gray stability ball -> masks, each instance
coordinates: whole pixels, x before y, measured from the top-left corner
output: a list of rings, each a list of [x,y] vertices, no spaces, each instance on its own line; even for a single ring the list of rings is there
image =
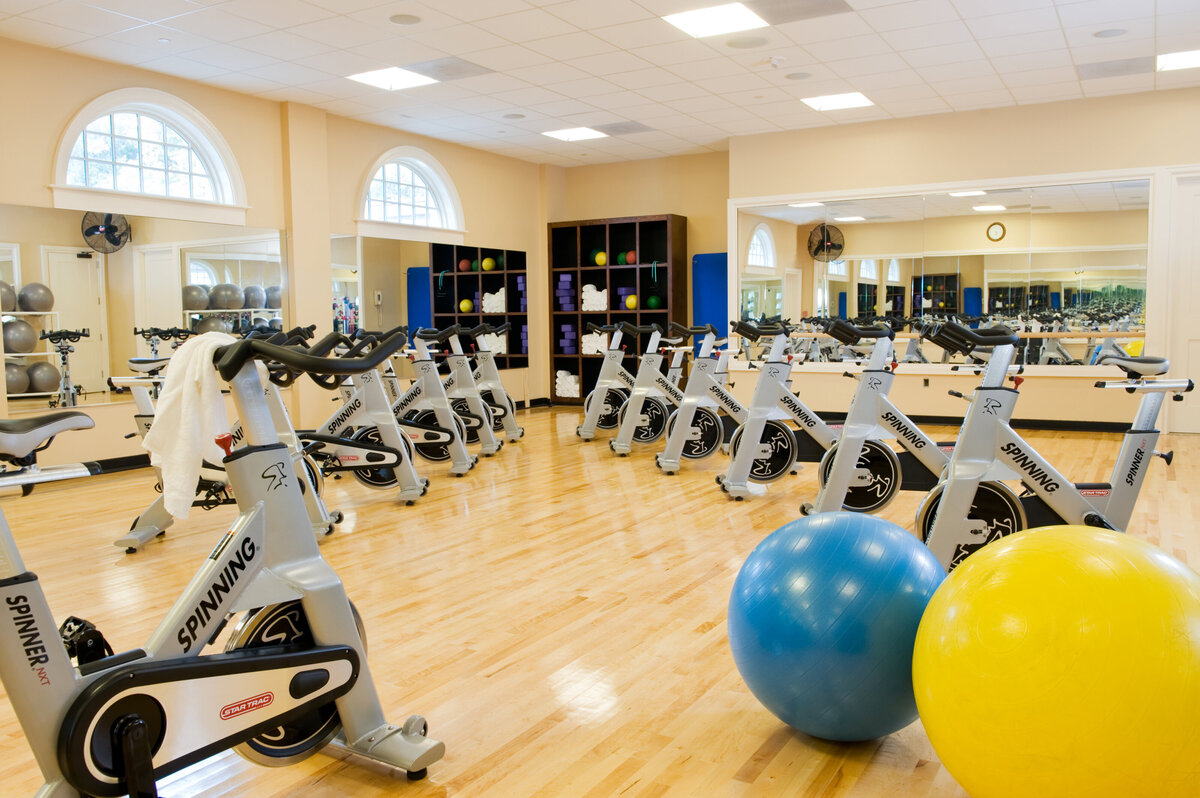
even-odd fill
[[[201,285],[190,284],[185,286],[184,285],[182,298],[184,310],[203,310],[208,308],[209,302],[209,292],[207,288]]]
[[[266,307],[272,309],[278,309],[282,307],[282,287],[278,285],[274,285],[266,287]]]
[[[251,285],[244,288],[244,302],[243,307],[249,309],[256,309],[265,307],[266,297],[266,293],[262,286],[256,285]]]
[[[283,323],[281,318],[272,318],[269,323],[270,328],[277,330],[282,330]]]
[[[0,281],[0,310],[7,312],[16,311],[18,306],[17,300],[17,296],[13,287],[7,282]]]
[[[19,319],[3,323],[3,342],[5,351],[12,353],[31,353],[36,348],[38,339],[36,331],[28,322]]]
[[[28,390],[29,384],[29,376],[27,370],[19,364],[9,362],[5,364],[6,387],[7,394],[11,395],[24,393]]]
[[[54,302],[54,296],[49,288],[42,283],[28,283],[21,288],[18,297],[18,304],[22,310],[32,312],[47,312],[52,310]]]
[[[57,391],[61,381],[60,371],[51,363],[39,361],[32,364],[28,368],[29,391],[47,393]]]
[[[208,316],[198,322],[195,328],[196,332],[201,334],[209,332],[219,332],[228,333],[233,328],[230,323],[218,316]]]
[[[244,294],[241,288],[235,285],[227,283],[214,285],[209,294],[209,309],[241,309],[244,302]]]

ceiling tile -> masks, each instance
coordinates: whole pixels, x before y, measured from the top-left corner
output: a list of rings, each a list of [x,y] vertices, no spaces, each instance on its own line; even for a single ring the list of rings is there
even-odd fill
[[[907,63],[898,55],[894,53],[883,54],[842,61],[829,62],[829,66],[835,73],[844,78],[881,73],[887,71],[907,71]]]
[[[957,64],[951,64],[928,67],[922,67],[915,70],[927,81],[931,82],[964,78],[995,77],[995,71],[987,61],[976,61]]]
[[[386,94],[380,89],[355,81],[351,81],[343,77],[327,77],[310,83],[299,84],[307,89],[333,97],[362,101],[363,96]]]
[[[728,110],[733,108],[732,104],[720,97],[709,95],[699,97],[670,101],[666,104],[680,112],[692,114],[698,111]]]
[[[405,39],[390,39],[354,47],[354,52],[360,56],[373,59],[376,63],[375,69],[389,66],[401,66],[405,64],[431,60],[449,55],[446,51]],[[473,59],[478,63],[478,59]]]
[[[552,118],[567,116],[573,114],[592,112],[596,110],[588,104],[575,99],[562,96],[560,99],[545,103],[538,103],[531,106],[532,110],[546,115]]]
[[[986,39],[1020,35],[1050,30],[1059,30],[1060,26],[1057,13],[1054,8],[1039,8],[991,15],[968,20],[966,24],[977,38]]]
[[[886,32],[881,34],[885,41],[898,50],[904,50],[956,44],[973,41],[971,33],[961,21],[953,21]]]
[[[47,4],[47,0],[0,0],[0,14],[9,15],[14,15],[23,13],[38,8]]]
[[[958,44],[909,50],[905,50],[900,53],[907,63],[914,67],[927,67],[945,64],[965,62],[985,58],[978,44],[972,43]]]
[[[913,84],[883,88],[873,89],[868,96],[877,104],[887,106],[890,102],[920,99],[926,99],[938,96],[936,92],[927,84],[922,82]]]
[[[328,81],[335,76],[292,62],[275,62],[259,66],[239,70],[256,77],[280,83],[289,86],[296,86]],[[195,51],[200,53],[205,51]]]
[[[1085,96],[1090,97],[1139,92],[1152,90],[1155,83],[1155,73],[1135,75],[1081,81]]]
[[[802,45],[815,42],[834,41],[874,33],[873,29],[858,14],[841,14],[833,16],[806,20],[776,26],[776,30],[780,31],[797,43]]]
[[[758,109],[753,107],[766,104],[795,102],[795,98],[779,88],[768,86],[748,90],[729,92],[724,95],[725,99],[739,106],[748,107],[758,113]]]
[[[344,50],[334,50],[303,58],[303,65],[335,76],[346,76],[381,68],[378,60],[363,56],[358,53]]]
[[[402,0],[347,13],[350,18],[370,25],[381,31],[389,31],[396,35],[415,35],[425,31],[458,25],[461,21],[433,7],[414,0]],[[397,25],[390,22],[390,17],[395,15],[415,16],[419,19],[418,23],[411,25]]]
[[[885,104],[881,107],[894,116],[901,117],[945,113],[953,110],[942,98],[938,97],[924,99],[900,100]]]
[[[959,95],[944,96],[945,101],[956,111],[963,111],[1016,105],[1015,101],[1007,90],[1001,90],[990,92],[983,92]]]
[[[530,83],[511,74],[495,72],[487,74],[456,80],[457,84],[472,91],[485,95],[503,91],[508,91],[526,88],[530,87]]]
[[[541,87],[534,86],[528,88],[496,93],[492,96],[517,106],[532,106],[543,103],[564,99],[562,95]]]
[[[1188,87],[1200,86],[1200,70],[1193,69],[1189,70],[1179,70],[1155,73],[1155,88],[1165,90]]]
[[[187,57],[191,59],[222,68],[228,71],[246,71],[251,69],[276,65],[280,63],[275,59],[234,45],[216,44],[187,51]]]
[[[215,40],[233,41],[239,38],[257,35],[268,32],[273,28],[232,15],[218,7],[202,9],[170,18],[164,25],[172,29]]]
[[[532,7],[523,0],[454,0],[440,5],[443,10],[461,20],[468,21],[476,21],[491,17],[527,10]]]
[[[605,0],[601,3],[597,3],[592,0],[571,0],[567,2],[555,3],[545,9],[551,13],[565,20],[580,29],[588,30],[596,27],[613,25],[653,18],[657,16],[631,0]]]
[[[303,24],[289,28],[288,32],[322,43],[332,48],[349,49],[388,38],[395,33],[391,30],[381,30],[377,27],[346,17],[331,18]]]
[[[281,84],[247,75],[243,73],[232,73],[228,72],[206,80],[205,82],[219,87],[244,93],[255,94],[261,92],[274,90],[282,88]]]
[[[855,76],[851,82],[861,91],[884,89],[902,86],[924,85],[924,80],[916,71],[903,67],[896,68],[881,72]]]
[[[155,22],[195,10],[196,6],[186,0],[89,0],[89,5],[109,11],[137,18],[149,22]]]
[[[222,8],[239,17],[245,18],[273,28],[283,28],[331,17],[333,13],[327,10],[300,0],[236,0],[238,1],[225,3]],[[121,2],[142,2],[156,5],[160,0],[121,0]]]
[[[306,0],[311,4],[339,14],[349,14],[381,6],[381,0]],[[221,3],[225,0],[216,0]]]
[[[301,60],[332,50],[329,46],[318,42],[286,31],[278,30],[238,40],[236,46],[280,60]]]
[[[646,20],[602,27],[594,28],[590,32],[607,42],[625,50],[634,50],[640,47],[675,41],[682,41],[690,39],[689,35],[660,19]]]
[[[636,92],[628,91],[619,91],[595,96],[588,98],[590,102],[598,107],[615,111],[620,111],[639,108],[647,103],[647,97]]]
[[[570,33],[577,32],[577,28],[569,23],[540,9],[530,9],[522,12],[489,18],[486,24],[487,30],[513,42],[522,42]]]
[[[912,27],[917,27],[959,20],[958,13],[949,0],[914,0],[907,2],[859,10],[859,14],[875,31],[886,31]]]
[[[644,88],[639,93],[645,97],[661,102],[694,98],[705,96],[709,93],[699,86],[690,82],[680,81],[680,82]]]
[[[1084,2],[1060,3],[1057,7],[1058,15],[1064,28],[1068,28],[1092,25],[1100,25],[1136,16],[1133,12],[1140,8],[1146,9],[1146,15],[1153,15],[1153,3],[1148,3],[1143,0],[1085,0]]]
[[[619,91],[620,87],[602,79],[592,77],[588,77],[579,80],[575,80],[552,84],[550,88],[566,96],[588,100],[595,96],[608,94]]]
[[[1044,69],[1038,69],[1026,71],[1000,74],[1002,79],[1009,88],[1061,83],[1077,82],[1078,78],[1074,67],[1068,65]]]
[[[166,56],[140,64],[143,68],[193,80],[206,80],[230,71],[220,67],[198,61],[182,56]]]
[[[498,71],[511,70],[549,62],[551,58],[518,45],[505,45],[500,47],[487,49],[473,53],[472,60],[482,65]]]
[[[1061,31],[1047,31],[1038,33],[983,40],[979,42],[980,46],[989,57],[994,57],[1034,53],[1051,50],[1059,50],[1065,48],[1065,40]]]
[[[594,55],[612,51],[614,46],[586,32],[578,32],[534,41],[527,43],[529,48],[555,59],[568,60],[574,57]]]
[[[161,56],[161,54],[147,52],[143,49],[129,44],[104,38],[94,38],[64,47],[62,49],[79,55],[133,65],[137,65]]]
[[[869,56],[892,52],[891,46],[878,35],[873,34],[854,37],[835,42],[819,42],[806,45],[806,49],[819,60],[825,62],[863,56]]]
[[[89,35],[50,24],[20,16],[13,16],[0,21],[0,37],[5,37],[53,48],[76,44],[90,38]]]
[[[617,51],[609,53],[572,59],[570,65],[594,75],[601,76],[643,68],[652,67],[650,63],[631,53]]]
[[[748,74],[748,70],[742,65],[731,59],[718,56],[712,58],[710,52],[710,57],[703,60],[686,63],[680,63],[667,67],[668,71],[688,80],[694,80]]]
[[[588,74],[562,62],[548,62],[543,64],[515,69],[508,70],[506,74],[535,85],[541,85],[588,78]]]
[[[196,48],[216,46],[218,41],[182,31],[158,25],[145,25],[115,33],[107,37],[115,41],[141,48],[157,57],[182,54]]]
[[[1156,21],[1154,17],[1146,17],[1135,19],[1128,19],[1112,23],[1109,29],[1122,29],[1126,31],[1124,35],[1114,38],[1101,38],[1094,35],[1097,31],[1096,26],[1069,28],[1064,31],[1068,46],[1074,47],[1095,45],[1106,43],[1118,43],[1133,39],[1153,39],[1155,35]],[[1161,28],[1175,30],[1177,26],[1168,24],[1165,18],[1161,18]]]
[[[445,51],[450,54],[457,54],[463,57],[476,51],[504,45],[508,43],[503,39],[488,32],[482,27],[469,24],[461,24],[456,26],[440,28],[418,32],[404,37],[408,40]]]
[[[1078,64],[1093,62],[1117,60],[1136,58],[1153,57],[1159,52],[1153,39],[1135,39],[1126,41],[1098,43],[1090,46],[1070,47],[1071,58]],[[1200,46],[1200,37],[1192,40],[1196,46]]]
[[[1077,81],[1023,86],[1010,86],[1010,92],[1019,104],[1030,104],[1083,98],[1082,89]]]
[[[655,65],[665,66],[713,58],[717,55],[712,48],[698,40],[689,40],[636,48],[633,52],[639,57]]]
[[[749,73],[744,74],[702,79],[694,81],[699,86],[720,97],[727,93],[769,88],[770,84],[759,76]]]
[[[990,59],[995,69],[1003,73],[1056,68],[1064,66],[1074,66],[1068,50],[1055,50],[1026,54],[994,57]]]
[[[678,77],[666,70],[657,67],[645,68],[606,76],[606,79],[623,88],[636,90],[652,86],[662,85],[679,81]]]
[[[998,91],[1007,91],[1003,83],[997,75],[979,75],[981,76],[964,77],[942,80],[930,80],[930,86],[939,94],[946,98],[962,94]]]
[[[1006,0],[1002,3],[998,3],[994,0],[950,0],[964,19],[968,19],[1008,12],[1053,8],[1054,0]]]
[[[25,18],[70,29],[95,37],[101,36],[145,24],[142,20],[92,7],[76,0],[61,0],[23,14]]]

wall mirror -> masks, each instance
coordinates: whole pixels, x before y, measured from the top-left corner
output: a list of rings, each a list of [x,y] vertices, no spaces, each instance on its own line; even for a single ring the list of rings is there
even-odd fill
[[[6,393],[10,412],[44,412],[57,393],[61,363],[57,353],[38,337],[43,330],[88,328],[91,336],[76,343],[70,358],[71,379],[82,391],[79,400],[83,405],[129,398],[109,390],[108,378],[128,374],[127,359],[150,354],[149,343],[132,330],[150,327],[189,327],[193,329],[209,319],[208,325],[257,320],[282,324],[286,305],[286,253],[278,230],[127,216],[132,233],[130,242],[112,254],[89,249],[81,233],[82,212],[0,204],[0,242],[0,270],[0,278],[19,291],[35,282],[50,288],[50,306],[4,308]],[[200,308],[199,291],[192,290],[192,307],[185,307],[185,286],[203,288],[204,306]],[[223,304],[208,306],[214,289],[220,285]],[[41,381],[28,380],[31,368],[44,374]]]
[[[997,189],[982,186],[976,190],[820,202],[799,201],[737,209],[737,258],[742,318],[776,314],[795,320],[811,316],[837,316],[865,321],[881,315],[900,316],[920,323],[953,317],[1009,324],[1029,333],[1025,363],[1089,363],[1102,345],[1139,351],[1144,324],[1148,230],[1149,180],[1126,180]],[[766,231],[775,246],[775,271],[768,273],[756,239]],[[783,282],[777,305],[766,305],[764,284],[771,279]],[[789,274],[797,277],[795,290],[790,289]],[[1110,341],[1099,333],[1116,333]]]

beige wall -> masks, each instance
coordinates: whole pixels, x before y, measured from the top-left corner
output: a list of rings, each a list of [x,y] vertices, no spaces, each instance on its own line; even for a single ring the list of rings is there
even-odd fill
[[[1041,174],[1058,174],[1200,162],[1200,88],[1164,91],[826,127],[730,139],[730,196],[749,197],[804,193],[839,192],[872,187],[917,185]]]

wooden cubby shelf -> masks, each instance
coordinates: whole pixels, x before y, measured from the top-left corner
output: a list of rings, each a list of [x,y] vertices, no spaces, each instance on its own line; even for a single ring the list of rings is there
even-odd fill
[[[670,214],[660,215],[550,223],[549,227],[550,279],[550,376],[553,403],[581,404],[598,377],[602,356],[598,354],[583,354],[582,340],[588,324],[606,325],[627,321],[640,326],[658,323],[665,328],[669,320],[686,324],[688,292],[686,217]],[[560,393],[559,371],[575,376],[579,389],[577,396]],[[645,340],[626,341],[630,355],[644,351]]]
[[[958,313],[960,306],[960,293],[959,276],[955,274],[928,274],[912,277],[912,315]]]
[[[446,244],[431,244],[431,269],[433,313],[433,326],[441,330],[458,322],[467,329],[486,323],[498,326],[508,322],[512,325],[507,337],[507,351],[496,355],[497,366],[502,369],[527,367],[529,362],[528,295],[526,253],[522,251]],[[503,303],[497,299],[502,288],[504,295]]]

